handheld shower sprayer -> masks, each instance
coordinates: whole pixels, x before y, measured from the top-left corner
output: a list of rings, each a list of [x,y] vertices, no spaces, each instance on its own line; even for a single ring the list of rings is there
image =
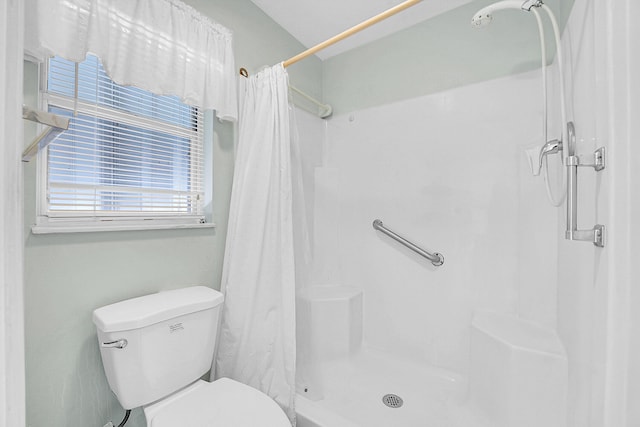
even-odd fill
[[[559,206],[563,203],[567,190],[563,190],[558,200],[553,195],[549,181],[549,169],[547,163],[547,156],[551,154],[560,153],[566,158],[567,152],[573,147],[564,147],[563,141],[567,141],[567,132],[565,128],[568,124],[566,112],[564,88],[563,60],[559,27],[555,16],[549,7],[544,4],[542,0],[504,0],[487,6],[478,11],[472,18],[472,27],[483,27],[490,24],[496,11],[508,9],[513,9],[531,12],[537,22],[540,37],[541,59],[543,103],[543,130],[544,144],[539,150],[539,158],[537,162],[531,157],[532,174],[536,175],[540,174],[543,164],[547,166],[545,170],[545,182],[549,199],[553,206]],[[559,140],[548,141],[547,130],[548,113],[547,102],[547,77],[546,48],[544,30],[540,14],[537,9],[541,9],[545,11],[551,22],[555,39],[559,73],[560,97],[560,106],[562,129],[562,134]],[[566,181],[561,185],[566,189]]]
[[[500,10],[510,9],[514,9],[526,11],[530,11],[532,7],[539,7],[541,4],[541,0],[527,0],[523,2],[523,0],[503,0],[485,7],[478,11],[472,18],[472,26],[481,27],[489,25],[493,19],[493,13]]]

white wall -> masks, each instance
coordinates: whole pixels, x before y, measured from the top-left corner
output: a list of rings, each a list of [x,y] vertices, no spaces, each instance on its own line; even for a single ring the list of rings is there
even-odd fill
[[[555,325],[556,227],[555,209],[547,203],[542,178],[532,178],[522,149],[533,142],[541,144],[541,101],[539,72],[530,72],[333,117],[329,122],[323,165],[316,172],[316,284],[335,283],[365,288],[365,343],[399,355],[466,373],[468,364],[470,323],[474,310],[487,309],[517,314],[542,324]],[[386,226],[429,250],[441,252],[445,258],[444,266],[437,268],[374,230],[371,224],[376,217],[382,220]]]
[[[624,356],[630,366],[625,376],[626,384],[626,427],[632,427],[640,425],[640,405],[636,404],[640,401],[640,338],[640,288],[634,278],[640,277],[640,263],[636,262],[634,256],[640,253],[640,194],[636,191],[627,191],[630,195],[629,211],[630,221],[629,236],[630,234],[629,257],[631,261],[629,279],[630,297],[628,301],[630,312],[630,326],[622,340],[629,342],[629,352]],[[636,119],[640,116],[640,82],[637,78],[640,74],[640,51],[637,46],[640,39],[640,27],[632,20],[626,21],[628,42],[623,53],[628,55],[628,69],[627,90],[628,110],[625,118],[628,124],[627,146],[628,150],[628,164],[627,189],[640,181],[640,170],[637,159],[640,159],[640,146],[637,142],[640,138],[640,121]],[[631,0],[625,2],[618,11],[619,15],[626,16],[640,17],[640,3]]]
[[[640,330],[640,294],[637,286],[640,275],[640,265],[637,261],[637,255],[640,251],[640,194],[637,190],[637,184],[640,180],[640,171],[638,167],[640,130],[640,85],[637,78],[640,72],[640,30],[635,22],[640,16],[640,6],[634,0],[610,0],[600,2],[595,12],[596,16],[607,16],[603,23],[598,19],[598,28],[604,28],[596,37],[607,39],[605,48],[609,103],[600,108],[599,114],[609,113],[608,143],[612,150],[612,178],[609,190],[611,194],[610,206],[612,239],[616,239],[609,258],[610,268],[608,279],[608,315],[604,423],[606,427],[626,426],[630,427],[640,425],[640,342],[638,338]]]
[[[568,426],[592,426],[601,425],[603,397],[595,382],[603,382],[604,333],[606,300],[606,282],[598,281],[598,276],[607,274],[601,270],[607,266],[602,257],[607,255],[609,250],[596,249],[591,243],[566,241],[562,236],[565,225],[564,213],[561,209],[558,218],[559,271],[558,286],[558,332],[565,346],[569,363]],[[595,61],[596,42],[594,27],[594,1],[576,1],[565,32],[564,44],[567,55],[567,80],[569,84],[569,118],[575,121],[578,140],[577,153],[584,154],[595,149],[602,141],[603,124],[597,113],[598,103],[602,101],[602,92],[598,92],[596,80],[598,71]],[[596,176],[593,170],[582,167],[579,171],[579,200],[578,215],[580,229],[591,228],[596,222],[610,226],[606,217],[606,193],[596,180],[608,179],[608,170]]]
[[[589,244],[559,240],[558,327],[569,357],[569,426],[613,427],[638,425],[640,421],[637,410],[638,382],[637,308],[640,301],[635,290],[640,272],[635,256],[638,252],[638,213],[640,202],[636,188],[638,180],[637,164],[638,108],[638,33],[634,18],[640,17],[640,10],[634,1],[606,0],[576,0],[564,38],[564,45],[568,50],[572,84],[572,106],[579,137],[578,154],[588,154],[601,145],[608,149],[608,169],[598,174],[589,169],[579,170],[579,224],[581,228],[591,228],[596,222],[607,225],[607,247],[599,250]]]
[[[22,166],[21,162],[22,142],[21,110],[22,49],[23,43],[22,31],[24,9],[21,1],[0,0],[0,427],[23,427],[25,422],[24,372],[23,277],[22,222]]]

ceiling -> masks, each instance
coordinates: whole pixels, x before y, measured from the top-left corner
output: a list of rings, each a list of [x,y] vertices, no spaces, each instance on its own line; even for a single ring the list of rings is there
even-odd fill
[[[313,46],[365,20],[401,3],[402,0],[297,0],[253,0],[251,1],[308,48]],[[317,54],[322,60],[330,57],[411,26],[442,13],[472,1],[470,0],[429,0],[420,3],[404,11],[322,51]]]

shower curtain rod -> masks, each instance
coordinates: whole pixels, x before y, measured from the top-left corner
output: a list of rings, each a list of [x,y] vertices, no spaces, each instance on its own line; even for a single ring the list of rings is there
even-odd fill
[[[369,27],[421,2],[423,0],[408,0],[363,22],[311,48],[283,62],[285,68],[302,60],[309,56],[351,36]]]

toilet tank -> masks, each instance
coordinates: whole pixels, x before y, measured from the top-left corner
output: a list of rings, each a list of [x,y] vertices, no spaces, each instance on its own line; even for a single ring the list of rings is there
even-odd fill
[[[213,357],[220,309],[223,298],[221,293],[202,285],[175,290],[167,291],[127,300],[96,309],[93,314],[105,373],[110,387],[124,409],[130,409],[154,402],[196,381],[210,369]]]

